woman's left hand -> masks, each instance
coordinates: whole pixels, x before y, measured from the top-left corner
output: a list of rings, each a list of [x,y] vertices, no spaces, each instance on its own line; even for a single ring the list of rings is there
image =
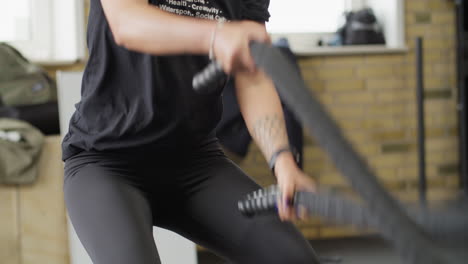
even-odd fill
[[[302,210],[295,210],[291,203],[293,199],[295,191],[300,190],[310,191],[314,192],[316,189],[316,185],[315,181],[298,167],[291,153],[284,153],[279,156],[275,164],[275,172],[280,190],[282,194],[280,201],[278,201],[278,211],[280,219],[284,221],[296,220],[300,215],[300,218],[306,218],[306,213]]]

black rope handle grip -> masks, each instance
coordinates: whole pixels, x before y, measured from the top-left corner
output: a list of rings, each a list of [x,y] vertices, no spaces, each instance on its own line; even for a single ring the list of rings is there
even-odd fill
[[[223,88],[223,83],[224,85],[228,75],[224,71],[221,64],[218,61],[214,60],[209,64],[202,70],[198,73],[194,75],[192,82],[193,89],[200,94],[211,94],[216,92]],[[264,44],[256,42],[251,42],[249,46],[250,46],[250,50],[255,63],[258,64],[259,60],[263,54],[263,46]]]
[[[220,89],[222,89],[222,83],[227,77],[227,76],[223,69],[221,64],[218,61],[214,60],[200,72],[196,74],[193,78],[192,82],[193,88],[197,93],[202,94],[210,94],[214,93]]]
[[[361,205],[351,200],[324,190],[320,190],[315,193],[304,191],[296,191],[292,201],[292,205],[296,210],[300,207],[305,208],[309,214],[323,218],[336,224],[340,224],[351,225],[362,228],[377,227],[370,222],[372,219]],[[238,208],[242,214],[248,217],[253,217],[257,215],[269,214],[277,212],[277,202],[281,195],[278,186],[273,185],[266,188],[260,189],[248,195],[243,199],[238,202]]]
[[[280,196],[279,189],[275,186],[271,186],[266,188],[260,189],[247,195],[244,199],[238,201],[238,208],[240,212],[244,215],[248,217],[252,217],[256,215],[266,214],[271,213],[277,213],[277,201]]]

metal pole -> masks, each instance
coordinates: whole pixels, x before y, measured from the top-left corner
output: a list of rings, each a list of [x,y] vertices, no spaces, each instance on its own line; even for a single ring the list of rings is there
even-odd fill
[[[417,100],[417,106],[418,128],[418,137],[419,177],[419,196],[421,204],[426,204],[426,171],[425,148],[425,140],[424,105],[424,80],[423,73],[424,75],[423,52],[423,41],[422,37],[416,37],[416,58],[417,80],[417,92],[416,96]]]
[[[468,120],[467,113],[467,101],[466,84],[468,77],[466,73],[466,62],[465,53],[466,39],[467,35],[464,23],[465,17],[464,11],[465,7],[465,3],[460,0],[456,0],[457,42],[457,70],[458,102],[459,138],[460,142],[459,146],[460,164],[460,183],[466,195],[468,195],[468,143],[468,131],[467,124]]]

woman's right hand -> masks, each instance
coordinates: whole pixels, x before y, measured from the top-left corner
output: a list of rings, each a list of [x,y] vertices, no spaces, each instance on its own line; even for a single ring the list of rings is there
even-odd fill
[[[220,28],[218,28],[215,37],[213,51],[216,59],[222,66],[224,71],[228,74],[232,74],[241,71],[249,71],[251,72],[255,70],[255,64],[250,53],[249,45],[251,41],[254,41],[266,43],[270,43],[271,41],[264,24],[251,21],[243,21],[239,22],[232,22],[226,23]]]

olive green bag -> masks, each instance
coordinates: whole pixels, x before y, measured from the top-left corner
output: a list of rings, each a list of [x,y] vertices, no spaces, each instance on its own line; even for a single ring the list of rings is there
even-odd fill
[[[25,58],[14,48],[4,43],[0,43],[0,105],[13,106],[25,105],[40,104],[57,100],[57,91],[55,82],[50,79],[45,71],[40,67],[30,62]]]
[[[40,156],[44,140],[43,134],[36,128],[26,122],[14,119],[0,118],[0,184],[29,184],[34,183],[37,178],[37,163]]]

